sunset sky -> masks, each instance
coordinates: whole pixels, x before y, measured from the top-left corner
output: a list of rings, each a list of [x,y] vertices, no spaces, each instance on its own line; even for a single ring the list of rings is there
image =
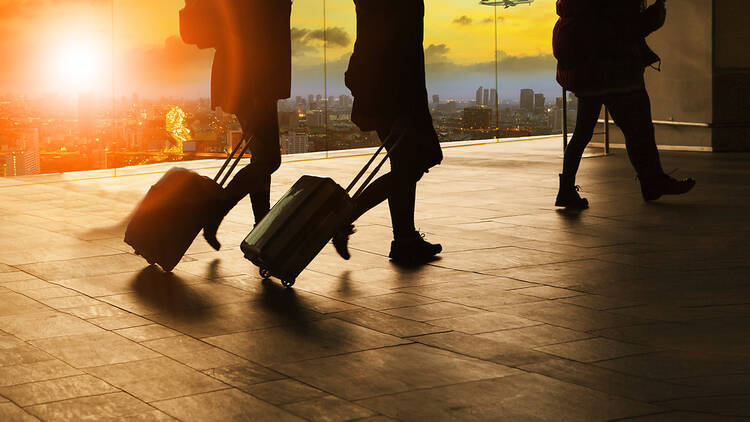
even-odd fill
[[[0,94],[11,93],[35,95],[53,92],[68,94],[91,91],[103,96],[111,95],[113,59],[115,93],[118,97],[136,92],[143,96],[171,95],[188,97],[207,94],[213,50],[200,50],[182,43],[178,36],[178,10],[184,6],[184,0],[114,0],[114,27],[111,22],[111,0],[0,0],[0,49],[5,57],[0,68]],[[426,26],[425,41],[429,90],[442,96],[470,98],[478,85],[494,86],[493,43],[493,8],[479,5],[477,0],[426,0]],[[537,0],[533,5],[497,10],[500,16],[501,92],[503,97],[516,98],[518,89],[529,86],[553,96],[558,89],[554,81],[554,61],[551,56],[551,31],[555,21],[554,0]],[[293,95],[322,94],[322,42],[311,32],[323,27],[322,0],[296,0],[293,7],[294,47],[294,82]],[[328,55],[328,95],[349,93],[343,85],[343,73],[354,42],[356,26],[353,1],[349,0],[327,0],[327,25],[330,29]]]

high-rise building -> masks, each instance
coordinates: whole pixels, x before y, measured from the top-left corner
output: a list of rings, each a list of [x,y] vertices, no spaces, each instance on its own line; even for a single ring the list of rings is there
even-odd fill
[[[89,94],[80,94],[78,100],[78,117],[79,135],[84,142],[87,143],[93,140],[95,136],[95,106],[93,96]]]
[[[497,95],[498,97],[497,90],[494,88],[490,90],[489,102],[490,103],[486,104],[494,109],[498,104],[498,100]]]
[[[309,95],[308,96],[308,105],[312,107],[313,103],[315,103],[315,96],[311,94]]]
[[[546,101],[544,94],[538,93],[534,95],[534,114],[537,115],[544,115],[546,110],[545,100]]]
[[[328,107],[333,107],[335,104],[335,97],[333,96],[329,96],[327,100],[327,103]]]
[[[282,149],[285,154],[293,154],[304,153],[308,152],[308,142],[309,138],[308,134],[304,133],[298,133],[291,131],[281,137],[281,145]]]
[[[476,105],[482,105],[482,99],[483,87],[481,86],[477,89],[475,99],[476,97]]]
[[[484,89],[483,92],[483,98],[482,105],[489,105],[489,89]]]
[[[466,127],[473,128],[488,128],[491,126],[492,114],[492,110],[485,106],[471,106],[473,107],[468,107],[463,110],[464,116],[464,123]]]
[[[534,91],[531,89],[521,89],[520,94],[520,109],[532,113],[534,110]]]
[[[315,96],[315,100],[317,103],[321,103],[322,99],[322,95],[319,94]]]
[[[440,100],[439,95],[433,95],[432,98],[432,103],[434,110],[435,108],[436,110],[440,103]]]

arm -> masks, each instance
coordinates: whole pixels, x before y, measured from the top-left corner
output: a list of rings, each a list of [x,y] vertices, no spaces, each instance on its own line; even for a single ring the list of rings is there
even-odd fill
[[[666,18],[666,0],[658,0],[646,9],[641,15],[639,24],[641,36],[645,37],[659,29],[664,25]]]

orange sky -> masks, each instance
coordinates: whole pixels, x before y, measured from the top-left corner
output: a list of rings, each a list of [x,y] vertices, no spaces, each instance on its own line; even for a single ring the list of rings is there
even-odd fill
[[[70,93],[82,90],[111,93],[113,56],[115,65],[115,85],[118,96],[134,92],[193,95],[206,93],[212,52],[184,45],[178,38],[178,12],[185,0],[21,0],[0,0],[0,48],[10,59],[11,65],[0,71],[0,93],[22,88],[34,93],[54,91]],[[476,78],[489,80],[491,76],[486,65],[494,56],[492,8],[478,5],[478,0],[427,0],[425,44],[429,60],[443,63],[455,72],[473,72]],[[548,74],[551,30],[555,21],[554,0],[537,0],[533,5],[498,10],[503,20],[500,26],[500,50],[512,57],[510,73],[527,68],[533,73],[534,67],[541,62]],[[341,28],[343,36],[340,44],[331,44],[328,52],[332,72],[328,81],[334,90],[344,91],[340,77],[354,39],[355,25],[354,5],[351,0],[327,0],[328,26]],[[313,39],[301,39],[295,46],[295,76],[300,90],[315,91],[322,54],[321,43]],[[293,9],[292,26],[302,29],[318,29],[322,27],[322,0],[296,0]],[[90,68],[80,70],[77,75],[68,62],[77,57]],[[114,4],[114,27],[111,13]],[[448,78],[448,74],[433,78]]]

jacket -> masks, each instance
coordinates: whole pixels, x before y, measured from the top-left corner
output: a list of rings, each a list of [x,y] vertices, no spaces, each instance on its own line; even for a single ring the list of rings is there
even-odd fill
[[[377,130],[382,138],[395,129],[405,129],[408,134],[392,155],[392,165],[402,166],[420,174],[441,162],[443,157],[439,142],[429,110],[425,76],[425,62],[423,45],[424,17],[425,10],[423,0],[354,0],[357,16],[357,38],[345,77],[346,86],[351,90],[354,100],[351,119],[363,131]]]
[[[224,27],[222,40],[216,48],[211,77],[211,99],[213,108],[220,107],[226,112],[236,113],[244,102],[254,98],[269,99],[289,98],[291,89],[291,41],[290,28],[291,0],[214,0],[219,10],[220,19]]]
[[[659,6],[655,4],[644,10],[642,0],[557,0],[557,13],[559,17],[553,32],[553,54],[558,61],[557,72],[557,81],[566,89],[574,92],[590,89],[590,81],[600,68],[596,62],[606,60],[635,60],[644,68],[660,61],[659,57],[650,49],[645,40],[646,36],[660,28],[664,22],[660,18]]]

